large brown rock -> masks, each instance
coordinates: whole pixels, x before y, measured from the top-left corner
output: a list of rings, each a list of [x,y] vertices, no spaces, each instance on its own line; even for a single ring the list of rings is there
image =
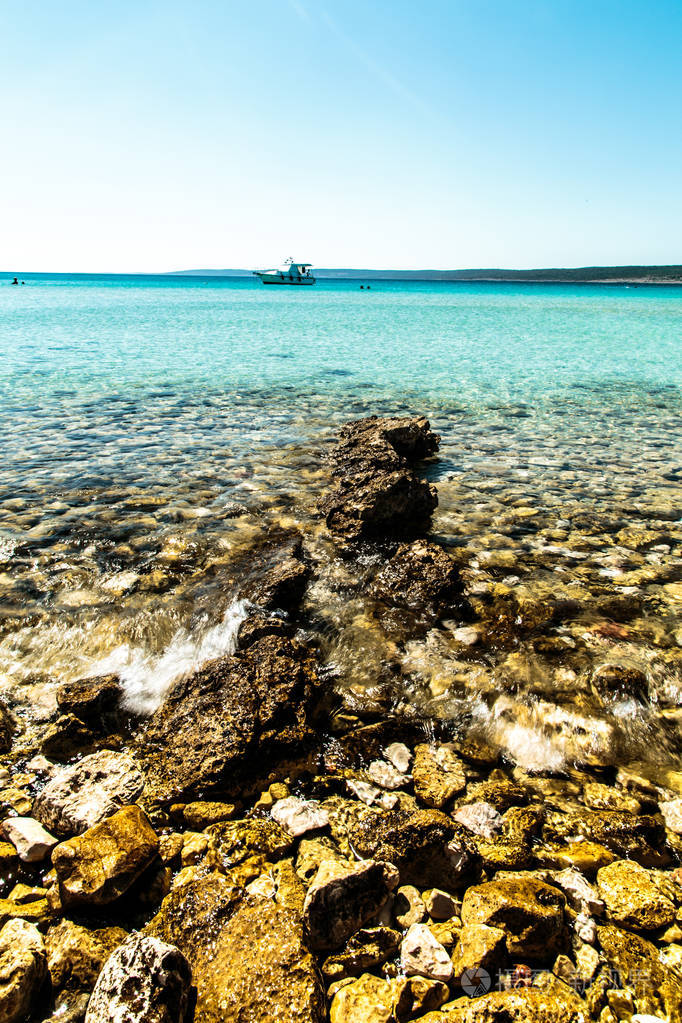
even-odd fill
[[[532,877],[519,876],[496,880],[468,889],[463,898],[461,916],[464,925],[482,924],[505,931],[508,952],[513,957],[536,960],[547,960],[560,949],[563,937],[565,897],[560,891]]]
[[[316,738],[310,720],[318,684],[314,660],[302,644],[278,635],[267,635],[252,643],[245,651],[212,661],[196,672],[178,681],[162,705],[152,716],[139,739],[139,748],[148,772],[147,791],[151,799],[167,802],[198,798],[233,788],[236,773],[261,772],[278,756],[300,751]]]
[[[548,844],[571,841],[577,836],[602,845],[620,857],[633,860],[645,866],[663,866],[670,858],[665,852],[665,828],[661,817],[646,815],[635,815],[621,811],[581,809],[574,811],[551,811],[547,813],[542,835]]]
[[[635,930],[653,930],[671,924],[675,917],[675,905],[670,896],[673,892],[665,893],[655,875],[635,862],[624,860],[620,860],[599,869],[597,876],[599,893],[604,901],[610,919],[614,922]]]
[[[419,888],[436,887],[452,890],[459,889],[472,874],[478,862],[478,856],[470,835],[465,828],[437,810],[403,810],[381,811],[366,807],[346,822],[349,839],[354,849],[362,856],[395,864],[399,871],[401,884],[414,884]]]
[[[303,914],[312,947],[316,950],[331,950],[339,947],[356,931],[363,926],[379,911],[398,884],[399,878],[398,871],[391,864],[366,860],[354,865],[346,865],[333,858],[322,863],[306,895]]]
[[[337,535],[349,540],[357,539],[362,536],[414,536],[428,529],[437,501],[435,489],[415,474],[411,468],[412,464],[431,455],[438,449],[439,437],[431,432],[428,421],[423,418],[371,418],[348,423],[340,432],[338,444],[330,456],[334,471],[335,487],[321,505],[328,528]]]
[[[51,854],[57,877],[62,905],[68,907],[105,905],[114,901],[126,892],[158,853],[159,840],[141,809],[135,805],[125,808],[82,834],[58,845]]]
[[[423,1017],[423,1023],[588,1023],[590,1016],[585,1002],[567,988],[559,992],[534,988],[523,988],[511,991],[493,991],[476,998],[462,998],[447,1004],[447,1012],[433,1013]]]
[[[682,1023],[682,981],[677,973],[664,966],[659,956],[659,951],[653,943],[638,935],[611,925],[605,925],[597,928],[598,940],[607,963],[634,992],[639,1012],[665,1018],[672,1023]]]
[[[94,929],[86,928],[64,918],[59,923],[49,928],[45,939],[49,972],[52,985],[54,991],[90,991],[94,985],[104,963],[115,948],[128,938],[125,931],[117,927]]]
[[[325,999],[317,967],[305,944],[300,918],[290,910],[271,901],[245,896],[243,891],[230,885],[224,877],[209,874],[174,890],[164,900],[160,911],[147,927],[148,933],[174,945],[187,957],[197,990],[196,1019],[206,1023],[322,1023],[325,1017]]]
[[[290,612],[295,611],[301,602],[312,571],[303,554],[302,537],[297,532],[289,535],[269,537],[263,544],[254,550],[248,570],[248,577],[240,592],[240,596],[268,611],[279,610]]]
[[[378,598],[390,606],[403,607],[428,621],[460,611],[464,605],[463,588],[458,566],[454,559],[437,544],[423,540],[416,540],[410,543],[402,544],[380,571],[374,582],[374,590]]]

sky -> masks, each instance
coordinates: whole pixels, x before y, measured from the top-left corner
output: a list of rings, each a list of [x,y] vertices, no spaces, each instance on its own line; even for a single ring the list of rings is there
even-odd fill
[[[61,0],[0,0],[0,269],[19,272],[160,272],[193,268],[264,267],[292,257],[326,267],[405,268],[525,267],[682,263],[682,3],[678,0],[431,0],[427,3],[311,0],[162,0]]]

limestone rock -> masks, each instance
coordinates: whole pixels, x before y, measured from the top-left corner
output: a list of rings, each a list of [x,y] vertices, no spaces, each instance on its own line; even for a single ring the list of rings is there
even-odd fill
[[[364,808],[362,815],[348,821],[348,835],[353,847],[360,855],[392,863],[398,868],[402,882],[424,888],[430,885],[452,890],[460,886],[475,869],[478,857],[468,831],[438,811],[430,809],[412,811],[404,810],[378,811],[371,808]]]
[[[451,979],[453,972],[452,962],[445,948],[438,942],[429,929],[423,924],[412,924],[408,930],[401,944],[401,965],[404,972],[407,976],[417,975],[443,982],[447,982]]]
[[[107,960],[96,982],[88,1007],[85,1023],[185,1023],[188,1013],[190,999],[191,971],[186,959],[178,949],[156,938],[136,934],[116,949]]]
[[[158,853],[159,840],[141,809],[134,805],[125,808],[82,834],[66,841],[55,847],[52,858],[57,877],[62,904],[67,907],[108,904],[123,895]]]
[[[380,926],[378,927],[362,928],[353,935],[343,951],[329,957],[323,964],[323,973],[327,983],[351,976],[358,976],[368,970],[377,969],[396,955],[401,943],[401,936],[399,932],[388,927]]]
[[[559,950],[564,922],[565,897],[560,891],[534,878],[521,876],[486,883],[468,889],[464,896],[461,917],[464,924],[484,924],[502,929],[506,933],[508,954],[524,959],[539,960],[546,959]]]
[[[0,932],[0,1023],[21,1023],[30,1018],[33,1009],[41,996],[43,986],[47,979],[47,968],[44,942],[40,933],[34,925],[22,920],[11,920],[4,924]]]
[[[665,831],[659,818],[644,814],[637,816],[620,811],[583,809],[578,811],[551,811],[547,812],[543,835],[546,842],[555,843],[559,840],[574,840],[577,835],[585,840],[601,844],[621,858],[633,859],[645,866],[658,866],[666,861],[661,851],[664,847]]]
[[[682,798],[678,798],[671,800],[659,801],[659,808],[664,819],[667,829],[675,834],[682,835]]]
[[[75,756],[92,749],[95,739],[93,731],[83,722],[72,714],[62,714],[53,722],[48,725],[42,737],[40,748],[42,753],[47,757],[62,762],[66,762]]]
[[[444,744],[437,746],[423,744],[416,747],[413,771],[414,791],[418,799],[427,806],[438,809],[445,807],[454,797],[466,788],[466,773],[462,761],[455,755],[452,745]]]
[[[493,977],[494,973],[503,963],[507,952],[505,931],[498,927],[491,927],[484,924],[468,924],[463,927],[460,933],[458,943],[452,957],[454,978],[459,982],[464,971],[484,969]]]
[[[459,999],[447,1005],[448,1011],[439,1015],[441,1023],[588,1023],[589,1015],[585,1002],[568,989],[558,994],[553,991],[529,987],[511,991],[492,991],[479,997]],[[425,1016],[422,1023],[437,1023],[437,1019]]]
[[[409,772],[412,759],[412,754],[409,748],[403,742],[393,742],[384,751],[385,758],[399,771],[403,774],[407,774]]]
[[[315,739],[309,720],[318,685],[314,661],[307,649],[298,642],[277,635],[266,635],[235,655],[216,659],[176,683],[162,705],[151,717],[139,740],[139,747],[148,771],[148,792],[160,802],[174,802],[206,796],[234,786],[234,774],[239,771],[263,771],[274,757],[301,751]]]
[[[658,950],[653,943],[638,935],[611,925],[605,925],[598,928],[598,939],[604,956],[609,964],[623,978],[632,977],[637,991],[637,1006],[639,1011],[668,1018],[675,1023],[681,1023],[682,983],[674,971],[665,969],[660,960]]]
[[[193,880],[171,892],[164,900],[160,911],[147,927],[147,933],[177,946],[189,962],[197,992],[195,1019],[206,1023],[323,1023],[325,1016],[324,995],[315,963],[305,945],[299,915],[271,901],[250,897],[218,875],[210,874]]]
[[[404,786],[408,780],[404,774],[398,770],[386,760],[376,760],[371,762],[367,770],[368,777],[379,787],[388,790],[395,790]]]
[[[29,817],[14,817],[6,819],[3,823],[2,829],[5,835],[14,846],[21,860],[26,863],[35,863],[44,860],[59,840],[47,832],[38,821]]]
[[[604,903],[596,890],[579,871],[568,868],[562,871],[556,872],[552,875],[552,883],[563,891],[567,898],[568,904],[578,912],[584,912],[590,915],[601,915],[604,910]]]
[[[393,1016],[394,990],[390,983],[370,974],[365,974],[356,980],[342,987],[334,994],[330,1009],[330,1023],[391,1023]]]
[[[417,888],[411,885],[403,885],[397,889],[393,904],[393,915],[402,928],[407,928],[413,924],[422,922],[427,915],[425,904]]]
[[[57,704],[62,714],[71,714],[96,731],[104,731],[107,725],[114,727],[119,723],[117,714],[122,694],[121,683],[115,674],[88,678],[63,684],[57,692]]]
[[[61,836],[79,834],[111,815],[124,806],[134,802],[143,790],[144,778],[137,763],[129,754],[104,750],[85,757],[72,766],[59,770],[48,783],[36,800],[33,809],[34,815],[46,828]]]
[[[424,904],[429,915],[433,920],[440,921],[444,921],[450,919],[454,916],[458,915],[461,908],[461,902],[459,902],[447,893],[435,888],[426,891],[423,896]]]
[[[286,828],[294,837],[298,837],[310,831],[318,830],[327,826],[329,822],[327,812],[316,803],[291,796],[277,801],[271,812],[273,819]]]
[[[267,537],[266,542],[258,548],[255,566],[251,565],[250,577],[241,591],[240,596],[267,611],[279,610],[289,612],[295,611],[302,601],[306,587],[311,575],[311,570],[303,555],[302,538],[298,532]]]
[[[636,863],[628,860],[619,860],[599,870],[597,877],[599,892],[605,903],[610,919],[616,923],[635,930],[650,930],[669,925],[675,918],[675,905],[662,891],[652,878],[651,873]]]
[[[449,994],[448,986],[444,982],[431,980],[420,976],[413,976],[393,981],[393,1014],[397,1023],[403,1023],[423,1015],[423,1014],[437,1009],[447,1001]]]
[[[117,927],[94,929],[86,928],[64,918],[57,924],[49,928],[45,939],[48,965],[52,986],[55,991],[91,991],[106,960],[116,947],[126,940],[128,936],[125,931]]]
[[[453,815],[454,820],[461,824],[474,834],[487,839],[492,839],[502,830],[503,824],[501,814],[488,802],[477,802],[468,804],[456,810]]]
[[[323,861],[306,895],[303,913],[312,948],[320,950],[337,948],[357,930],[369,921],[381,908],[399,881],[398,871],[389,863],[366,860],[354,865],[344,865],[335,860]]]
[[[227,870],[254,856],[259,856],[268,861],[273,861],[290,852],[293,845],[292,834],[280,824],[273,820],[253,817],[239,820],[221,822],[210,826],[207,830],[212,852],[211,860],[220,869]]]

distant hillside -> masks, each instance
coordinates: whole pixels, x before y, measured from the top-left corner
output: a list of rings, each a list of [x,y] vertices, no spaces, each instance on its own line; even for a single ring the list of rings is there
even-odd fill
[[[401,280],[495,282],[564,283],[659,283],[682,284],[682,265],[654,266],[637,266],[586,267],[576,268],[545,268],[522,270],[514,270],[498,268],[451,270],[420,270],[410,271],[383,269],[314,268],[313,273],[320,278],[371,280]],[[244,277],[252,275],[248,269],[202,269],[172,272],[177,276],[224,277]]]

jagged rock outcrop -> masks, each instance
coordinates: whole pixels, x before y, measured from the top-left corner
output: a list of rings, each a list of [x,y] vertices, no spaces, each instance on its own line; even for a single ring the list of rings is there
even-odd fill
[[[274,757],[301,751],[316,738],[310,724],[318,687],[315,663],[308,649],[299,642],[276,635],[265,635],[234,655],[216,659],[176,683],[162,705],[152,716],[138,739],[138,750],[148,772],[147,791],[151,799],[160,802],[172,802],[199,798],[234,786],[235,775],[264,770]]]
[[[436,489],[419,477],[413,468],[416,463],[434,454],[438,447],[439,437],[431,431],[428,421],[422,417],[370,418],[348,423],[340,432],[338,443],[330,455],[335,481],[335,487],[320,505],[331,533],[347,540],[355,540],[364,537],[403,537],[416,536],[428,529],[437,501]]]

